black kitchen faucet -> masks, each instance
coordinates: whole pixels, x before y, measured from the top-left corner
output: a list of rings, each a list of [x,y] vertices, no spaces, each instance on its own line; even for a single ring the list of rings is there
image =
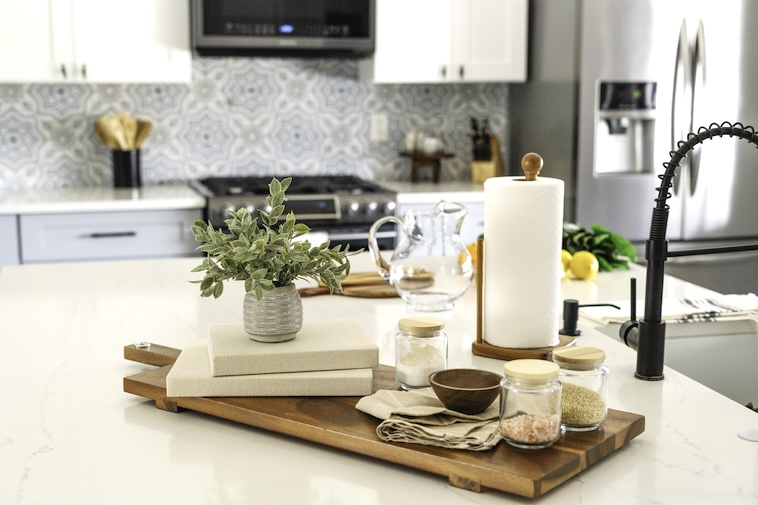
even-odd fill
[[[708,128],[702,127],[695,133],[688,134],[687,139],[678,142],[676,151],[671,151],[671,160],[663,164],[665,169],[664,173],[658,176],[662,182],[657,189],[658,193],[653,211],[649,238],[646,243],[645,256],[647,261],[646,278],[646,291],[643,320],[637,322],[635,315],[620,327],[620,337],[629,346],[637,350],[637,361],[635,377],[642,380],[656,381],[664,378],[665,323],[662,319],[663,287],[665,261],[669,257],[758,250],[758,244],[706,248],[673,252],[668,252],[666,235],[669,211],[668,199],[671,195],[672,180],[682,159],[699,144],[707,139],[726,136],[740,138],[758,146],[758,137],[753,127],[737,123],[731,124],[726,122],[721,124],[712,123]]]

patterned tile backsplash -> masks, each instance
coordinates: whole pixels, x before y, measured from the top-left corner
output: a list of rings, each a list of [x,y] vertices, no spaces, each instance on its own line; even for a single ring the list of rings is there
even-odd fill
[[[371,85],[359,79],[356,61],[335,59],[197,58],[193,62],[193,81],[188,85],[160,84],[0,84],[0,188],[44,187],[49,188],[109,185],[113,182],[110,151],[94,137],[94,123],[100,116],[121,112],[154,122],[153,132],[141,149],[142,182],[149,183],[184,180],[220,175],[353,174],[369,180],[410,180],[410,160],[400,156],[408,130],[442,138],[446,150],[456,155],[443,163],[442,180],[464,180],[470,177],[471,147],[469,117],[488,118],[492,131],[503,140],[507,131],[507,84]],[[372,116],[387,119],[388,140],[371,141]]]

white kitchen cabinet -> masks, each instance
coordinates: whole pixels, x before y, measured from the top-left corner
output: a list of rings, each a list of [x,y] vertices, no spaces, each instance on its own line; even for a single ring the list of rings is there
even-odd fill
[[[189,82],[191,78],[191,55],[189,37],[189,7],[187,0],[131,0],[127,2],[113,2],[98,0],[0,0],[0,82]]]
[[[13,265],[19,263],[19,246],[17,220],[17,216],[13,215],[0,215],[0,237],[3,237],[0,241],[0,269],[6,265]]]
[[[32,214],[20,216],[21,263],[116,259],[187,256],[195,254],[197,245],[190,229],[194,221],[202,218],[202,210],[198,209],[159,210],[120,212],[100,212],[56,214]]]
[[[373,56],[361,62],[360,71],[363,77],[375,83],[439,83],[462,82],[522,82],[526,80],[528,17],[528,0],[376,0],[376,48]]]

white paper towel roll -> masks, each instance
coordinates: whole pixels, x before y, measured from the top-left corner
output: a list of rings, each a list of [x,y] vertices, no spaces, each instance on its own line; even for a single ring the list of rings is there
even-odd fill
[[[554,346],[559,343],[559,332],[561,266],[560,257],[562,237],[564,184],[562,180],[541,177],[529,182],[523,177],[493,177],[484,182],[485,203],[482,338],[488,344],[505,348],[532,348]]]

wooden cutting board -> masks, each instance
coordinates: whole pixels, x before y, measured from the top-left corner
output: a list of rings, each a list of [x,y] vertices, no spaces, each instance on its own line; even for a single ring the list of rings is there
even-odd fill
[[[387,298],[398,297],[397,291],[392,285],[386,283],[382,284],[356,285],[343,285],[342,291],[334,290],[331,294],[355,297],[374,298]],[[330,294],[329,287],[323,286],[300,288],[298,291],[301,297],[314,296],[319,295]]]
[[[352,452],[446,477],[452,486],[478,492],[492,489],[531,498],[539,497],[625,445],[644,431],[645,419],[641,415],[609,409],[608,418],[601,429],[585,433],[567,432],[550,448],[539,450],[516,449],[503,442],[493,449],[483,452],[444,449],[414,444],[382,442],[375,433],[379,420],[354,408],[359,397],[297,397],[171,398],[166,396],[166,375],[181,351],[151,343],[148,348],[138,348],[133,345],[124,347],[125,359],[160,367],[124,378],[123,384],[125,392],[153,400],[158,408],[172,412],[187,409]],[[374,369],[374,391],[381,389],[398,389],[393,368],[382,365]]]
[[[349,274],[341,283],[342,287],[342,291],[335,290],[331,294],[355,297],[372,298],[391,298],[399,296],[395,288],[386,281],[376,272],[358,272]],[[330,294],[329,288],[322,284],[312,287],[300,288],[298,291],[301,297],[315,296],[319,295]]]

